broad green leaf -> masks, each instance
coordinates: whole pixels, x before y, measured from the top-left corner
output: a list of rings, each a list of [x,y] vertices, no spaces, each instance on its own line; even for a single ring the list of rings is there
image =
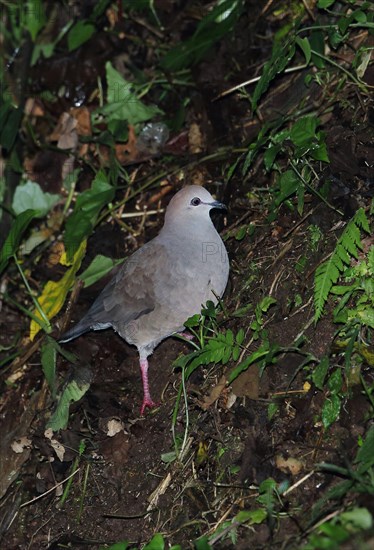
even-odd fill
[[[109,272],[116,266],[122,263],[125,260],[123,259],[114,260],[108,257],[101,255],[97,255],[93,260],[86,270],[79,275],[79,279],[81,279],[84,283],[85,288],[86,288],[93,284],[104,276]]]
[[[35,42],[36,37],[45,24],[46,20],[43,4],[41,0],[28,0],[27,3],[25,13],[25,25],[30,33],[33,42]]]
[[[41,350],[41,361],[43,372],[51,392],[53,399],[56,395],[56,359],[57,353],[56,344],[54,340],[49,337],[48,336],[46,342],[42,345]]]
[[[13,209],[17,215],[31,208],[36,212],[36,217],[44,217],[57,203],[61,199],[60,195],[48,193],[43,191],[38,183],[28,180],[26,183],[18,185],[15,191],[12,204]]]
[[[350,525],[357,529],[362,530],[367,530],[372,528],[373,524],[373,518],[371,514],[367,508],[354,507],[354,508],[341,513],[338,517],[343,525]]]
[[[43,58],[48,59],[53,55],[55,47],[55,43],[51,42],[53,43],[43,43],[35,44],[33,49],[31,61],[31,66],[33,66],[37,63],[40,58]]]
[[[324,428],[327,429],[332,423],[336,421],[339,415],[341,406],[341,400],[338,395],[333,394],[325,400],[322,411],[322,420]]]
[[[69,382],[64,389],[55,411],[46,426],[54,431],[67,428],[69,413],[69,407],[72,402],[79,401],[84,395],[90,387],[90,374],[87,368],[82,368],[75,371],[75,379]]]
[[[248,523],[249,525],[258,524],[262,523],[267,517],[267,511],[263,508],[256,508],[258,509],[240,511],[235,517],[235,521],[239,523]]]
[[[67,37],[68,41],[68,48],[70,52],[77,48],[89,40],[91,36],[95,33],[95,26],[87,21],[80,20],[71,28],[69,32]]]
[[[326,9],[333,5],[336,0],[319,0],[317,6],[318,8],[322,9]]]
[[[361,472],[366,470],[370,467],[374,465],[374,426],[371,426],[361,447],[358,452],[356,457],[355,462],[360,464],[359,468]]]
[[[156,533],[148,544],[143,547],[143,550],[164,550],[165,546],[165,544],[164,539],[162,535],[158,533]]]
[[[319,527],[318,531],[327,535],[328,539],[328,548],[332,550],[338,548],[336,543],[342,543],[349,538],[349,534],[347,530],[343,527],[335,523],[329,522],[325,522]],[[322,549],[326,546],[322,544]]]
[[[75,254],[71,268],[67,270],[63,277],[58,281],[48,281],[45,286],[41,295],[38,299],[39,304],[49,320],[53,318],[60,311],[64,304],[68,293],[75,280],[75,276],[80,266],[86,250],[86,241],[83,241]],[[30,324],[30,339],[33,340],[41,327],[35,320],[32,320]],[[37,319],[41,319],[38,311],[34,310],[34,315]]]
[[[312,141],[316,139],[316,129],[320,122],[316,116],[312,115],[306,115],[297,120],[293,125],[290,130],[290,138],[296,146],[306,146],[310,145]]]
[[[368,306],[358,311],[357,312],[357,316],[362,324],[363,324],[373,329],[374,329],[374,309]]]
[[[70,261],[78,249],[81,243],[91,234],[98,215],[103,207],[113,199],[116,190],[108,183],[106,174],[100,170],[96,175],[92,183],[91,188],[79,195],[73,212],[66,222],[64,237],[68,261]]]
[[[275,201],[276,206],[278,206],[286,199],[295,193],[298,189],[301,184],[299,179],[293,170],[288,170],[281,175],[279,181],[279,185],[280,191]]]
[[[119,72],[112,66],[110,62],[106,62],[106,76],[108,88],[107,95],[107,104],[96,112],[107,117],[109,128],[114,121],[121,121],[133,125],[150,120],[162,112],[158,107],[145,105],[137,96],[131,83],[125,80]]]
[[[17,252],[22,236],[26,230],[32,219],[35,217],[36,213],[35,211],[30,209],[23,212],[15,219],[13,223],[10,231],[6,239],[0,252],[0,274],[5,268],[10,258]]]
[[[316,367],[312,375],[312,378],[313,382],[318,389],[322,390],[324,386],[324,382],[329,368],[329,358],[326,356],[324,356]]]
[[[262,312],[266,313],[273,304],[276,304],[276,299],[275,299],[270,296],[265,296],[261,301],[259,305],[259,309],[260,308]]]
[[[212,550],[213,547],[209,544],[209,540],[208,537],[204,536],[194,541],[194,546],[195,550]]]
[[[327,386],[332,394],[337,394],[341,391],[343,383],[342,375],[341,370],[337,368],[333,372],[329,378],[327,382]]]

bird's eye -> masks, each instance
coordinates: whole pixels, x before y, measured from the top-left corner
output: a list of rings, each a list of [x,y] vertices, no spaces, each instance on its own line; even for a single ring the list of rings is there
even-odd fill
[[[196,206],[198,206],[201,202],[200,198],[196,197],[194,197],[191,201],[191,205]]]

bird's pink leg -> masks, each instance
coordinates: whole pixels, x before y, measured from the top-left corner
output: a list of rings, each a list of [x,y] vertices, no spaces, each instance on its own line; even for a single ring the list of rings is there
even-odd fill
[[[145,359],[140,359],[140,365],[143,387],[143,400],[142,405],[140,410],[140,414],[143,415],[146,408],[148,407],[150,408],[158,406],[152,399],[150,394],[148,376],[148,361],[145,357]]]

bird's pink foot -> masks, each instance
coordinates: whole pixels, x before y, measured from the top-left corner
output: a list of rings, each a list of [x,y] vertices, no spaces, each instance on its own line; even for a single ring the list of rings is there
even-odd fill
[[[143,400],[142,405],[140,409],[140,415],[143,416],[146,408],[153,408],[158,406],[159,404],[154,402],[150,397],[148,398],[144,397]]]
[[[150,394],[148,376],[148,363],[147,359],[140,359],[140,366],[143,385],[143,400],[142,405],[140,410],[140,414],[142,417],[146,408],[153,408],[159,405],[153,401]]]

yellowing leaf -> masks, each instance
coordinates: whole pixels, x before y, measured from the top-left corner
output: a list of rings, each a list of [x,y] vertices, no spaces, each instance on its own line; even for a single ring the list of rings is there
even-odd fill
[[[86,250],[86,240],[84,240],[75,254],[73,260],[71,268],[67,270],[63,277],[58,282],[50,281],[47,282],[40,297],[38,298],[38,302],[49,320],[53,318],[60,311],[64,304],[67,295],[74,282],[76,273],[79,269]],[[32,320],[30,324],[30,340],[32,341],[40,330],[41,326],[38,322]],[[33,315],[38,319],[42,319],[39,313],[36,309]]]

